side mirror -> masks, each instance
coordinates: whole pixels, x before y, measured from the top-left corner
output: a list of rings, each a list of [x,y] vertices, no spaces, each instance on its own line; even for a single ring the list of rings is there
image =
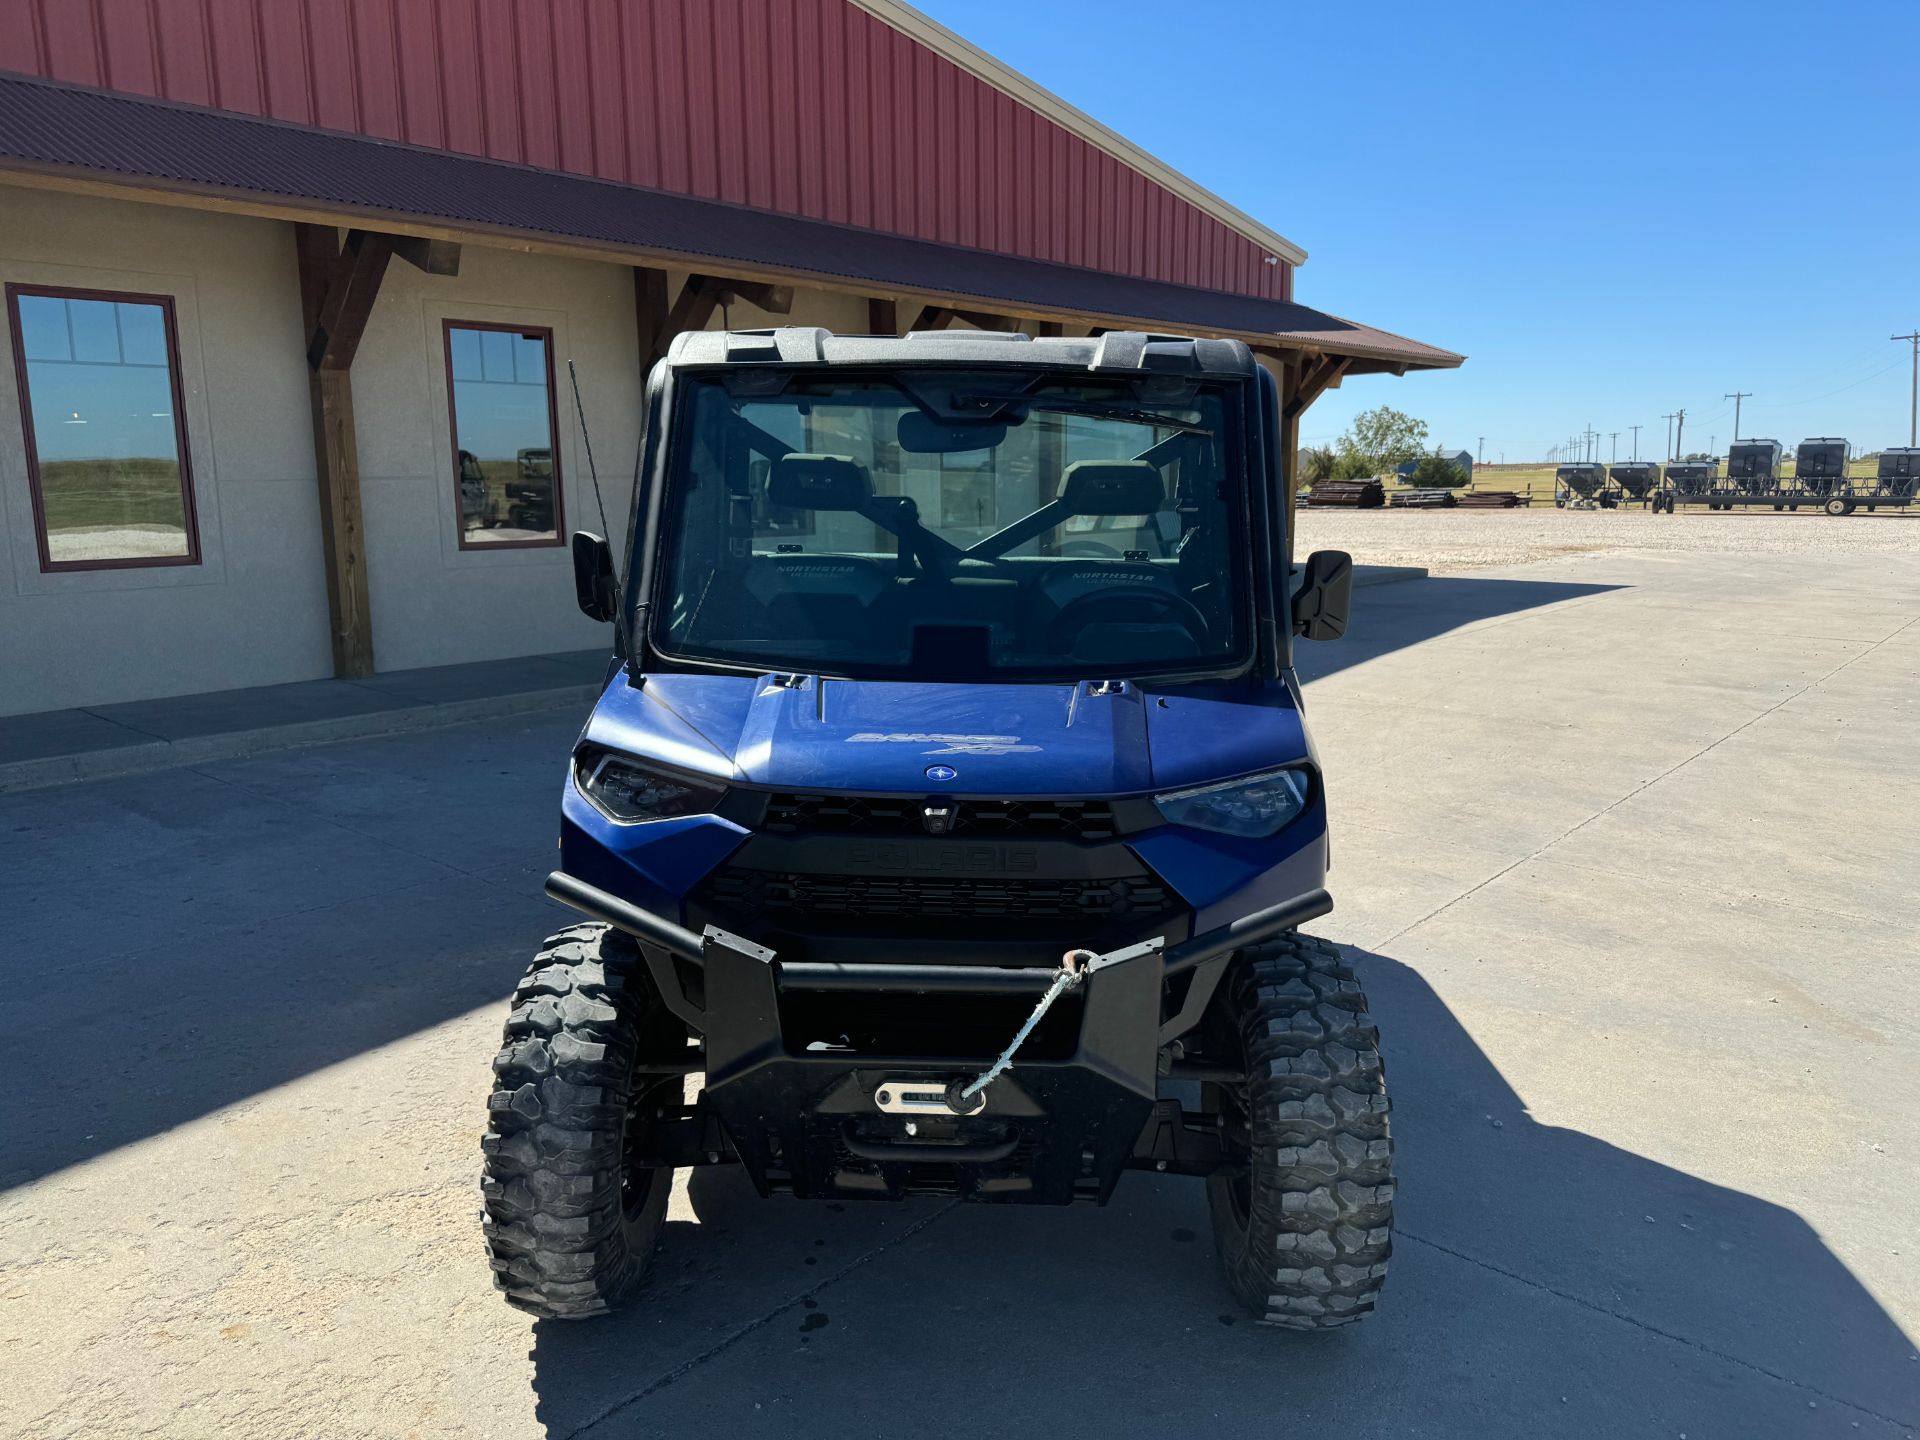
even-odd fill
[[[607,540],[591,532],[577,531],[572,535],[571,546],[577,602],[580,609],[589,619],[605,623],[613,620],[617,613],[616,587],[612,554]]]
[[[1292,621],[1295,634],[1309,640],[1331,640],[1340,638],[1346,631],[1350,614],[1353,567],[1350,555],[1337,551],[1316,551],[1307,559],[1302,583],[1292,600]]]

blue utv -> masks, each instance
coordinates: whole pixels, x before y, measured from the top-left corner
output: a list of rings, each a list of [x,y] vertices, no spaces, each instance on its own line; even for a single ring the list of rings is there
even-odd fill
[[[583,532],[572,543],[580,605],[615,631],[610,678],[569,759],[552,896],[587,918],[549,939],[516,989],[495,1071],[483,1179],[486,1237],[497,1284],[515,1306],[554,1319],[606,1313],[642,1284],[678,1167],[737,1164],[760,1195],[838,1201],[940,1195],[997,1203],[1105,1203],[1129,1168],[1204,1178],[1225,1283],[1256,1318],[1303,1330],[1346,1325],[1373,1309],[1391,1248],[1392,1150],[1378,1036],[1353,970],[1333,946],[1296,928],[1329,910],[1326,798],[1291,659],[1294,638],[1336,639],[1347,626],[1352,564],[1340,552],[1316,552],[1293,579],[1277,385],[1240,342],[1118,333],[1080,339],[950,331],[881,339],[790,329],[681,335],[647,382],[644,450],[621,579],[608,541]]]

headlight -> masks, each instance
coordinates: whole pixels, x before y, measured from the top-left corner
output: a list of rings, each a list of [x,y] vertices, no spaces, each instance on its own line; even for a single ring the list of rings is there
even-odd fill
[[[712,812],[721,797],[722,789],[645,768],[637,762],[614,753],[586,751],[577,762],[576,776],[581,791],[604,813],[618,822],[633,823]]]
[[[1287,769],[1197,788],[1156,795],[1154,801],[1162,816],[1171,823],[1248,838],[1269,837],[1303,812],[1311,792],[1311,773],[1304,769]]]

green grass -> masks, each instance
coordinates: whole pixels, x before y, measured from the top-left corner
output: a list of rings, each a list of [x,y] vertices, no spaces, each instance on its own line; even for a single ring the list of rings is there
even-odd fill
[[[183,531],[186,523],[178,463],[158,457],[138,457],[125,459],[52,461],[39,466],[39,484],[46,527],[49,534],[88,529],[148,527]]]

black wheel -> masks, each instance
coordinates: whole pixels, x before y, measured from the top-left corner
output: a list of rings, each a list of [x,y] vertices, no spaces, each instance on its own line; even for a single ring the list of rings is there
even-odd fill
[[[1841,517],[1850,513],[1853,508],[1852,503],[1841,497],[1832,497],[1825,502],[1824,509],[1829,516]]]
[[[684,1077],[645,1073],[636,1067],[644,1056],[667,1057],[685,1049],[685,1031],[660,1002],[632,939],[603,925],[583,923],[549,938],[516,988],[494,1069],[482,1182],[485,1236],[496,1285],[512,1305],[545,1318],[578,1318],[607,1313],[640,1285],[663,1225],[673,1171],[636,1164],[660,1109],[676,1110],[684,1102]]]
[[[1209,1050],[1242,1059],[1245,1082],[1205,1086],[1206,1098],[1218,1107],[1229,1163],[1206,1182],[1216,1247],[1226,1281],[1240,1303],[1265,1323],[1301,1330],[1334,1328],[1359,1320],[1372,1310],[1384,1281],[1391,1244],[1393,1181],[1389,1110],[1377,1034],[1353,970],[1330,943],[1297,933],[1248,950],[1232,962],[1209,1015]]]

